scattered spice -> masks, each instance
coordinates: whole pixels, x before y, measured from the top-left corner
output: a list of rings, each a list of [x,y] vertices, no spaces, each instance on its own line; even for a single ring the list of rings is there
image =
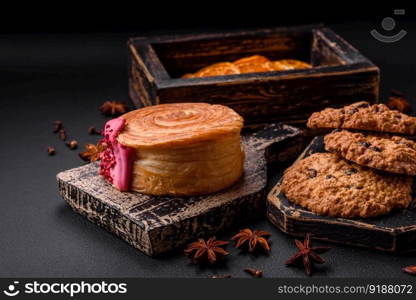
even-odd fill
[[[85,147],[86,150],[82,152],[79,153],[79,156],[85,161],[94,162],[100,159],[100,153],[105,150],[105,146],[101,141],[96,144],[98,145],[90,144],[86,144]]]
[[[311,233],[308,233],[303,243],[295,238],[296,247],[300,250],[298,252],[286,261],[286,265],[292,265],[301,261],[302,261],[307,275],[312,275],[312,270],[313,262],[320,264],[325,262],[322,257],[318,255],[326,252],[332,248],[330,247],[321,246],[315,247],[311,247],[310,242],[311,237]]]
[[[409,112],[411,110],[411,106],[409,102],[403,97],[394,96],[390,96],[386,104],[390,109],[392,109],[397,110],[403,113]]]
[[[78,142],[75,140],[71,140],[73,141],[66,142],[66,145],[72,150],[76,149],[78,146]]]
[[[224,274],[226,275],[213,275],[209,277],[215,279],[226,278],[231,278],[233,277],[229,274]]]
[[[63,141],[65,141],[67,137],[66,134],[66,133],[64,129],[60,129],[59,132],[59,138]]]
[[[253,276],[254,277],[255,277],[259,278],[263,276],[263,272],[260,270],[255,269],[251,268],[248,268],[244,269],[245,272]]]
[[[410,265],[412,266],[408,266],[402,269],[404,272],[412,275],[416,275],[416,265]]]
[[[190,243],[184,251],[186,255],[192,258],[193,263],[201,263],[207,260],[212,264],[218,261],[218,259],[225,256],[229,254],[223,247],[229,244],[227,241],[216,240],[216,237],[211,237],[206,241],[201,238],[196,242]]]
[[[53,133],[56,133],[63,128],[62,122],[58,120],[54,122],[54,124]]]
[[[94,127],[92,126],[88,128],[88,134],[91,135],[97,134],[100,135],[102,134],[101,131],[98,130]]]
[[[101,112],[105,115],[110,116],[120,115],[126,113],[128,110],[127,105],[124,103],[116,101],[106,101],[99,108]]]
[[[271,234],[265,231],[257,230],[252,231],[251,229],[247,228],[242,230],[231,238],[231,240],[236,241],[235,247],[238,248],[247,242],[249,252],[253,252],[256,249],[257,245],[261,245],[264,250],[269,251],[270,247],[266,239]]]
[[[49,156],[51,156],[55,154],[55,148],[51,146],[48,146],[47,148],[47,152]]]

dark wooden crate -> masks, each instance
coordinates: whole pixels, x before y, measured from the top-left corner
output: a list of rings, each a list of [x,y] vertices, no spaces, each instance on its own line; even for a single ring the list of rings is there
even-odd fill
[[[329,106],[338,107],[360,100],[365,100],[377,103],[379,90],[379,69],[353,47],[327,27],[317,26],[304,26],[300,27],[280,28],[209,34],[179,35],[132,38],[128,40],[129,60],[129,95],[137,107],[176,102],[203,102],[223,104],[231,107],[244,117],[246,124],[259,124],[280,121],[295,123],[304,122],[311,113]],[[264,55],[272,60],[288,58],[300,59],[311,63],[314,67],[310,69],[197,78],[179,78],[185,73],[194,72],[203,67],[217,62],[233,60],[255,54]]]
[[[267,217],[277,228],[286,233],[295,236],[304,236],[308,233],[312,233],[316,239],[355,246],[366,247],[382,251],[403,253],[404,252],[414,252],[416,248],[416,210],[413,203],[408,209],[401,211],[394,211],[386,215],[379,216],[374,218],[357,218],[351,219],[326,216],[321,216],[290,202],[280,190],[280,185],[281,181],[278,182],[268,195],[267,200]],[[314,153],[325,152],[323,142],[323,135],[313,139],[306,149],[298,158],[298,160],[308,157]],[[412,188],[416,191],[416,185]]]

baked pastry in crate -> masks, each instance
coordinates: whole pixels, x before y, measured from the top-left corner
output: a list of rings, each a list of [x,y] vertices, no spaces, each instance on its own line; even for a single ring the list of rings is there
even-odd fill
[[[147,107],[132,111],[108,122],[105,126],[104,132],[107,149],[102,154],[100,172],[114,187],[122,191],[131,190],[147,194],[158,195],[181,195],[186,196],[213,193],[228,187],[237,181],[243,173],[244,153],[241,145],[240,132],[243,125],[242,117],[226,106],[203,103],[175,103]]]
[[[220,62],[205,67],[194,73],[185,74],[182,78],[197,78],[215,76],[231,75],[249,73],[267,72],[276,71],[282,71],[298,69],[305,69],[313,67],[309,64],[295,59],[287,59],[272,61],[265,57],[260,55],[252,55],[254,56],[244,57],[232,62]]]

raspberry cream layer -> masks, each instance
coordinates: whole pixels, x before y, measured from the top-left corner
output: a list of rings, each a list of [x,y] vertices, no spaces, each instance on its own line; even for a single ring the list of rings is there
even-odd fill
[[[240,132],[243,125],[243,119],[238,114],[228,107],[203,103],[175,103],[152,106],[129,112],[121,117],[126,123],[118,134],[116,142],[125,148],[134,151],[134,158],[132,162],[130,178],[130,189],[139,192],[155,195],[198,195],[216,192],[228,187],[237,181],[243,173],[244,153],[241,146]]]
[[[109,121],[105,124],[104,131],[104,143],[106,144],[106,148],[100,155],[101,164],[100,165],[100,174],[116,188],[121,191],[128,191],[130,187],[132,168],[135,153],[134,150],[118,143],[117,138],[119,134],[124,128],[126,123],[124,119],[120,117]]]

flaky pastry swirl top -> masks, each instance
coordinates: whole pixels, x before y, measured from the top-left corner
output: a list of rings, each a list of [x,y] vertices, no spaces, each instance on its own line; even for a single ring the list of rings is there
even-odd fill
[[[123,145],[134,148],[165,147],[186,145],[227,136],[231,134],[239,134],[243,125],[243,118],[233,110],[225,106],[219,105],[213,105],[206,103],[176,103],[172,104],[164,104],[147,107],[132,111],[122,116],[126,121],[126,125],[124,129],[118,136],[118,141]]]

